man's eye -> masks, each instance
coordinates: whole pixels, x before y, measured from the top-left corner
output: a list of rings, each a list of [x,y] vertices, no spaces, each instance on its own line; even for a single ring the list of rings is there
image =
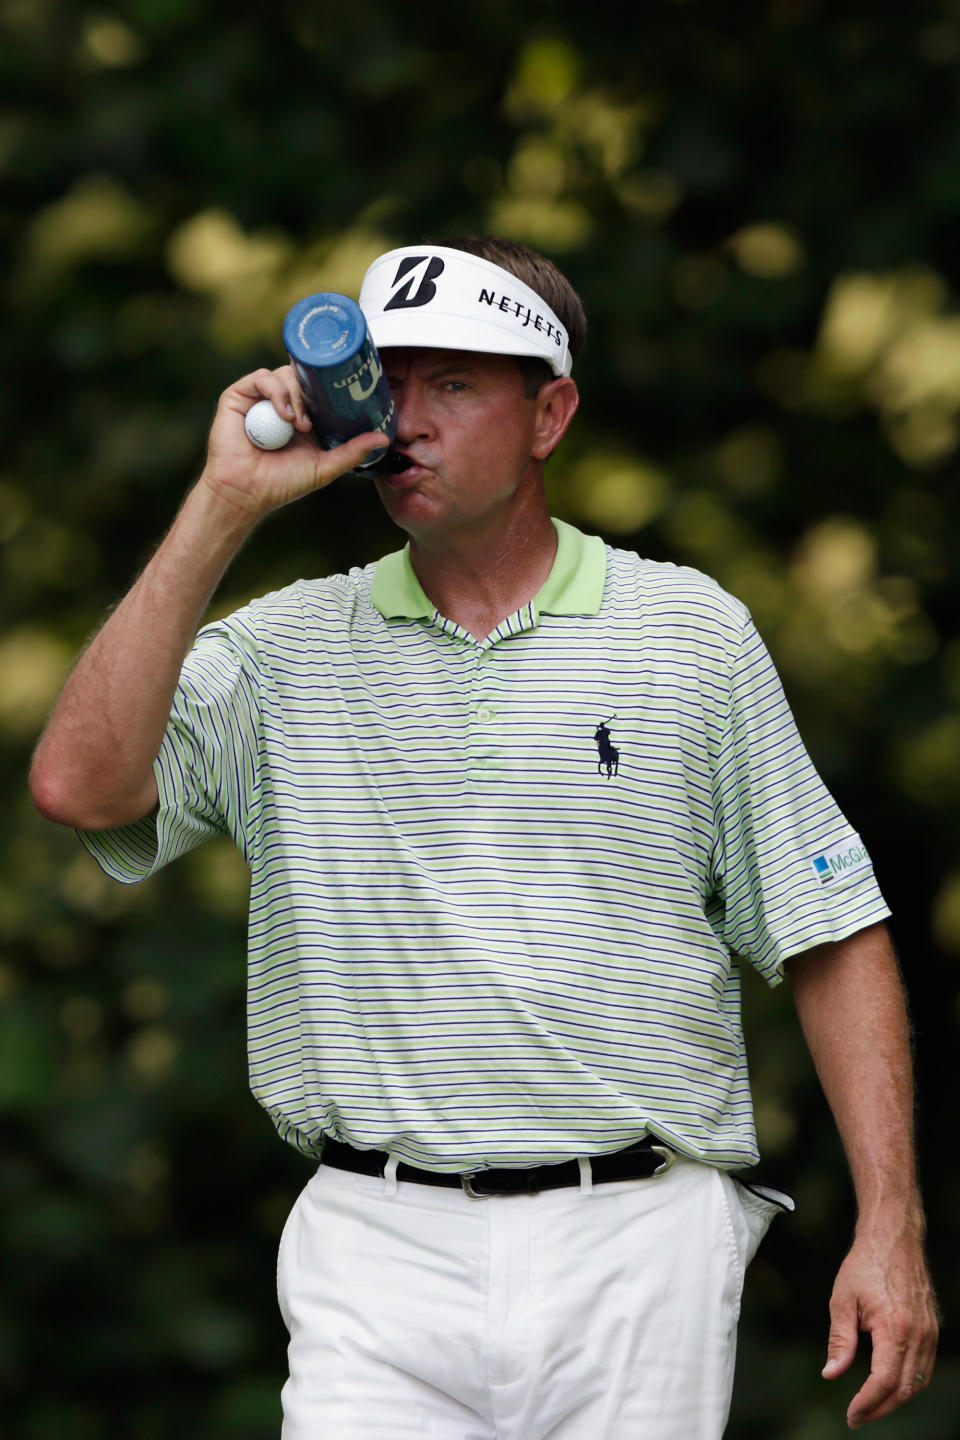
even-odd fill
[[[444,383],[444,388],[455,393],[463,392],[468,388],[466,382],[455,380],[449,380]]]

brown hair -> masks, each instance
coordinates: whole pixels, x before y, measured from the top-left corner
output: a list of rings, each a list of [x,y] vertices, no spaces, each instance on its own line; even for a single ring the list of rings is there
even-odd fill
[[[515,276],[538,294],[549,305],[566,329],[571,357],[576,359],[586,343],[587,321],[583,304],[573,287],[554,263],[521,243],[495,236],[458,236],[436,239],[431,243],[472,254],[499,266]],[[546,381],[555,378],[547,362],[536,357],[516,357],[524,377],[526,393],[532,398]]]

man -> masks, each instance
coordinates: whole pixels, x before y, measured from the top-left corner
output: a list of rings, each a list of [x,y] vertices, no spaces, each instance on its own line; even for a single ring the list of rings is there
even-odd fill
[[[296,583],[193,635],[227,563],[269,511],[334,481],[384,441],[370,433],[327,453],[316,447],[291,368],[246,376],[220,398],[204,470],[156,555],[74,669],[37,750],[31,782],[43,813],[76,828],[110,875],[136,881],[214,833],[231,833],[251,864],[249,1026],[251,1086],[284,1138],[321,1163],[292,1210],[281,1240],[277,1284],[290,1340],[284,1438],[440,1436],[448,1440],[717,1440],[728,1414],[742,1274],[773,1214],[792,1202],[730,1178],[757,1158],[733,953],[774,983],[789,973],[805,1034],[846,1146],[860,1208],[856,1236],[834,1287],[826,1376],[848,1369],[862,1328],[872,1335],[872,1371],[847,1410],[851,1427],[886,1414],[930,1381],[937,1331],[914,1168],[909,1044],[900,981],[868,855],[806,757],[769,658],[743,606],[699,572],[645,561],[549,519],[542,472],[579,404],[570,368],[586,332],[581,302],[551,263],[510,242],[473,238],[391,252],[370,266],[360,298],[397,402],[401,469],[375,482],[386,511],[410,539],[406,549],[349,575]],[[288,450],[264,454],[245,440],[243,415],[266,396],[299,432]]]

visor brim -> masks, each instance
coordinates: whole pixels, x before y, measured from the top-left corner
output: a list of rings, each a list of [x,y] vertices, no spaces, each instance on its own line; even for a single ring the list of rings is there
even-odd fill
[[[412,308],[367,317],[369,334],[378,350],[393,347],[433,348],[544,359],[557,378],[563,374],[561,351],[556,359],[546,354],[546,336],[538,336],[539,343],[526,343],[521,335],[515,336],[508,333],[501,326],[465,318],[461,315],[425,314]]]

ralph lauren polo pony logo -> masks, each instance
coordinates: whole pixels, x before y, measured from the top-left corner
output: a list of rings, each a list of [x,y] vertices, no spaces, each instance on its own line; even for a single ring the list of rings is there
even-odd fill
[[[618,773],[620,750],[612,744],[608,721],[600,723],[593,737],[599,751],[598,773],[604,774],[604,778],[610,778]],[[615,714],[610,720],[617,719]]]

